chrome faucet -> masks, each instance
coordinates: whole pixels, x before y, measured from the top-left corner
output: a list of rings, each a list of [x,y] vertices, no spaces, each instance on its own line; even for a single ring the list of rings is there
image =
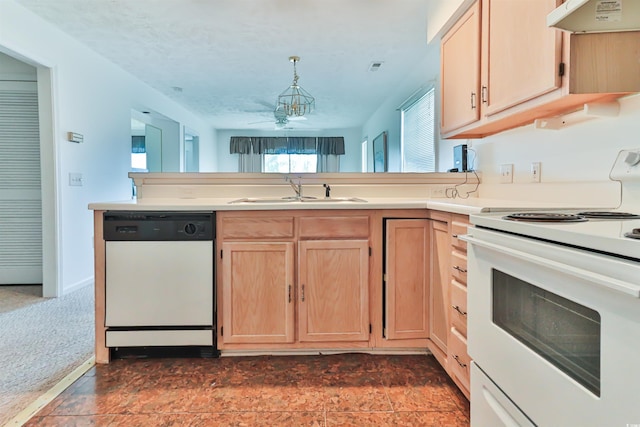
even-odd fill
[[[295,198],[300,201],[303,197],[302,192],[302,185],[300,179],[300,177],[298,177],[298,182],[299,183],[295,184],[292,179],[287,176],[285,176],[285,180],[288,182],[295,192],[296,194]]]

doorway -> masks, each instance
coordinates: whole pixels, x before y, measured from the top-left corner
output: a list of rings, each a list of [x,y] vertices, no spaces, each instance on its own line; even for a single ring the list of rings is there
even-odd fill
[[[0,79],[7,92],[24,92],[17,96],[23,105],[18,109],[5,99],[1,102],[11,114],[21,117],[9,117],[0,127],[6,130],[10,141],[0,147],[0,156],[6,161],[0,168],[3,174],[0,184],[0,197],[6,216],[0,215],[0,228],[23,229],[17,236],[1,236],[0,239],[11,256],[3,255],[0,248],[0,258],[4,259],[5,265],[0,275],[8,278],[2,282],[21,283],[41,283],[43,297],[56,297],[60,295],[60,273],[57,267],[58,247],[57,228],[55,161],[52,96],[53,80],[51,68],[33,62],[0,46]],[[27,206],[28,215],[15,215],[15,211],[21,212]],[[17,252],[22,259],[19,263],[12,259]],[[6,243],[11,241],[14,246],[7,248]],[[21,136],[13,135],[16,131]],[[11,208],[13,213],[6,213]],[[8,269],[13,271],[9,276]]]
[[[37,73],[37,68],[4,54],[0,53],[0,285],[30,285],[43,283],[42,212],[40,148]]]

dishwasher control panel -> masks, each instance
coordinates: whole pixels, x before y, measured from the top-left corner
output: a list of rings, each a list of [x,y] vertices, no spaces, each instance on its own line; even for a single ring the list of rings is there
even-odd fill
[[[169,212],[131,211],[106,211],[103,218],[103,226],[104,240],[109,241],[183,241],[214,240],[215,230],[215,214],[211,212]]]

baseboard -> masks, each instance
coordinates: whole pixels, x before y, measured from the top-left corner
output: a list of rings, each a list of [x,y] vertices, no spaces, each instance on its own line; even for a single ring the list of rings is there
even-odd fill
[[[332,355],[350,353],[356,353],[376,355],[428,355],[432,353],[426,348],[388,349],[361,349],[344,349],[308,350],[304,349],[282,350],[222,350],[219,357],[252,356],[295,356],[318,355]]]
[[[62,295],[66,295],[77,290],[82,288],[86,286],[93,285],[94,281],[94,277],[93,276],[83,280],[67,286],[64,286],[62,290]]]

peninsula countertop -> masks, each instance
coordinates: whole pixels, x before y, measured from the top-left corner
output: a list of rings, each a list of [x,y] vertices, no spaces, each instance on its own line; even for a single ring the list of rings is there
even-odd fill
[[[366,198],[364,202],[356,201],[329,201],[315,200],[276,202],[235,202],[238,198],[157,198],[108,202],[97,202],[88,204],[90,210],[150,211],[237,211],[244,210],[248,211],[265,210],[326,210],[347,209],[351,210],[366,209],[429,209],[469,215],[488,212],[507,211],[518,209],[529,210],[570,208],[575,206],[568,206],[555,203],[531,202],[496,199],[476,198],[388,198]]]

